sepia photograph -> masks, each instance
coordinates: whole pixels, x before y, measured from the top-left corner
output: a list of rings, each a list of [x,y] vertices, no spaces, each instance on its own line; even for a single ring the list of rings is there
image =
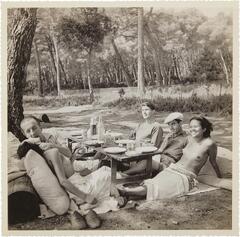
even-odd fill
[[[23,2],[2,4],[2,102],[2,145],[2,170],[3,230],[12,235],[33,231],[34,234],[90,234],[93,230],[96,235],[107,233],[116,234],[125,233],[160,234],[168,230],[170,234],[187,233],[236,234],[238,229],[238,154],[232,162],[238,148],[238,128],[236,102],[238,83],[238,3],[231,1],[163,2],[94,3],[80,2]]]

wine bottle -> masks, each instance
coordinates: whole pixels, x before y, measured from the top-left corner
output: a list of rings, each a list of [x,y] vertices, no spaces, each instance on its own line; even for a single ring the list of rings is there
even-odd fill
[[[99,114],[99,118],[97,126],[97,134],[98,140],[103,140],[104,138],[105,132],[104,125],[102,120],[102,116],[100,115]]]

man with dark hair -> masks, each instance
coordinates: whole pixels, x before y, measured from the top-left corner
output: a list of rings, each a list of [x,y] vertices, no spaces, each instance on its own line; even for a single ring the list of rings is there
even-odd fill
[[[166,168],[172,163],[176,163],[181,157],[183,152],[182,151],[185,146],[186,146],[187,142],[187,136],[186,132],[183,131],[182,126],[183,116],[182,114],[178,112],[174,112],[174,113],[169,114],[165,120],[164,123],[168,124],[170,131],[170,133],[166,135],[159,149],[162,153],[153,157],[152,167],[153,171],[158,172],[159,172]],[[142,161],[137,163],[137,165],[133,168],[123,172],[123,174],[130,175],[136,174],[142,172],[146,169],[146,161]]]
[[[162,151],[162,154],[157,156],[153,157],[153,162],[155,166],[154,168],[160,171],[166,168],[172,163],[176,163],[181,157],[183,153],[182,151],[183,149],[187,144],[187,135],[185,131],[183,131],[182,126],[183,116],[180,112],[175,112],[168,115],[164,122],[166,124],[168,124],[170,131],[166,136],[163,141],[159,150]],[[155,164],[156,162],[159,164]]]

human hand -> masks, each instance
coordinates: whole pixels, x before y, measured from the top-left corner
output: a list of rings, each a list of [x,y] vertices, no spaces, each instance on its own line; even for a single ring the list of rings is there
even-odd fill
[[[43,151],[50,150],[48,149],[54,148],[53,144],[49,143],[40,143],[39,146]]]
[[[124,173],[125,172],[119,172],[119,173],[122,178],[127,177],[129,177],[129,175]]]
[[[96,204],[98,202],[96,198],[92,195],[88,194],[86,197],[86,200],[85,201],[90,204]]]

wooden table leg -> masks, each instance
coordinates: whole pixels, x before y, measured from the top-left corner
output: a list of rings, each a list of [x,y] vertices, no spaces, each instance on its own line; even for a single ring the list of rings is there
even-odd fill
[[[115,185],[116,185],[117,181],[117,161],[116,161],[112,159],[111,160],[111,182],[110,195],[115,197],[119,197],[120,195],[118,191],[118,190]]]
[[[146,172],[146,176],[149,178],[153,177],[152,176],[152,156],[147,158]]]

